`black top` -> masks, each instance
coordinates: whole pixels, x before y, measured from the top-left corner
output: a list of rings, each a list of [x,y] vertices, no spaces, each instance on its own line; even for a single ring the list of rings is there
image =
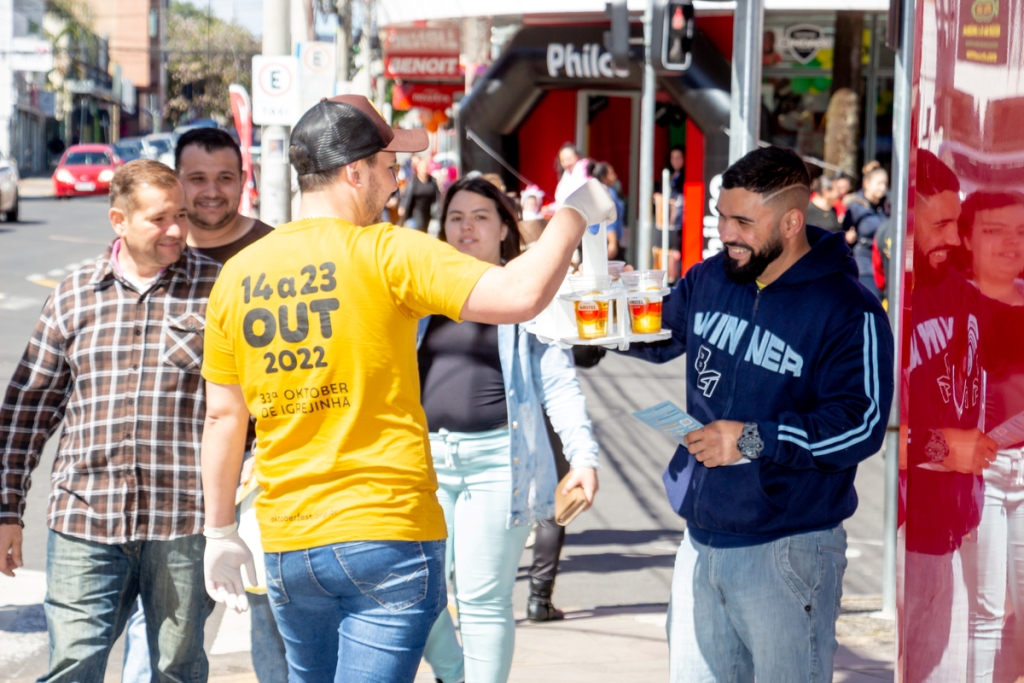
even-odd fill
[[[269,225],[256,219],[248,232],[237,240],[228,244],[215,247],[203,248],[193,248],[194,251],[223,264],[246,247],[271,233],[274,229]]]
[[[439,189],[433,177],[428,176],[427,182],[421,182],[417,176],[413,175],[406,187],[406,193],[402,200],[402,204],[405,209],[405,219],[415,219],[417,229],[426,233],[431,215],[431,210],[439,195]]]
[[[459,432],[482,432],[506,426],[508,422],[506,401],[498,347],[497,326],[471,322],[456,323],[448,318],[435,315],[431,319],[418,353],[422,400],[430,431],[435,432],[442,428]]]
[[[834,208],[829,206],[828,210],[823,210],[811,202],[808,206],[806,213],[806,224],[813,225],[822,228],[830,232],[837,232],[842,228]]]

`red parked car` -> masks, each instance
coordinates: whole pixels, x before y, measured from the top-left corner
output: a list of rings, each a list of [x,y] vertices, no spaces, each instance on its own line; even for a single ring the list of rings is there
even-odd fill
[[[116,169],[124,163],[118,156],[111,145],[103,144],[82,144],[69,147],[63,155],[53,176],[54,195],[59,198],[84,195],[107,194]]]

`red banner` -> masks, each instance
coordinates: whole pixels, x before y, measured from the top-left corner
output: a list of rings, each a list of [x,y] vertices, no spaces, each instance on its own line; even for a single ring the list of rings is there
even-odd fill
[[[242,160],[242,167],[245,183],[239,207],[239,213],[246,216],[252,216],[256,192],[252,164],[252,157],[250,148],[253,128],[251,104],[248,93],[243,86],[232,83],[229,87],[229,94],[235,127],[239,137]]]
[[[406,83],[394,85],[392,103],[393,108],[398,111],[406,111],[415,107],[437,110],[445,110],[453,104],[453,95],[463,89],[462,84],[439,84]]]

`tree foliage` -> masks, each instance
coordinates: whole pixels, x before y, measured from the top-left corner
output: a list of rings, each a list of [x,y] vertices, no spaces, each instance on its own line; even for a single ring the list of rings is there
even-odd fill
[[[200,8],[184,2],[172,2],[168,15],[166,42],[168,57],[168,92],[165,116],[176,123],[208,117],[230,121],[231,115],[229,85],[236,82],[251,91],[251,58],[260,52],[260,41],[239,24],[226,22]]]

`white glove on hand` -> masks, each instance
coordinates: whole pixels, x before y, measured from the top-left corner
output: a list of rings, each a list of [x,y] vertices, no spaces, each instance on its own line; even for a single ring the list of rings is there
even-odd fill
[[[582,186],[569,195],[563,203],[563,207],[575,209],[583,218],[588,226],[604,222],[611,223],[616,219],[617,214],[615,205],[606,187],[595,179],[591,178]]]
[[[217,602],[225,604],[230,608],[240,613],[248,610],[248,602],[241,575],[241,567],[244,565],[251,584],[256,585],[256,572],[253,555],[236,530],[220,538],[207,538],[204,559],[204,574],[207,593]]]

